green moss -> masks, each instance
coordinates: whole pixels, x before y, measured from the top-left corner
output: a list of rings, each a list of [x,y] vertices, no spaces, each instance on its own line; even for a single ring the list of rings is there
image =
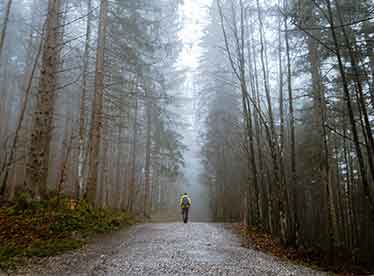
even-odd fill
[[[72,239],[52,239],[50,240],[38,240],[33,242],[25,251],[25,256],[31,257],[35,256],[37,257],[41,257],[52,256],[57,255],[66,251],[76,249],[81,247],[84,243],[83,241]]]
[[[126,225],[133,224],[133,219],[126,212],[104,209],[95,209],[90,207],[86,202],[82,201],[77,203],[74,208],[70,208],[68,199],[64,198],[60,199],[54,197],[47,201],[39,202],[32,202],[27,195],[21,195],[12,206],[5,208],[0,208],[0,268],[5,269],[15,264],[20,258],[29,257],[42,257],[55,255],[81,247],[85,242],[82,237],[88,237],[93,234],[98,233],[103,233],[116,230]]]

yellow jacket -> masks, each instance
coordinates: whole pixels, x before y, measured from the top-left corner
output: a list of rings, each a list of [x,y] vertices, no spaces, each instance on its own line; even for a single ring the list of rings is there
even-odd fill
[[[188,199],[189,205],[190,206],[192,205],[192,201],[190,197],[188,195],[184,195],[184,193],[180,198],[180,203],[179,201],[181,208],[184,208],[183,203],[183,199],[186,197]]]

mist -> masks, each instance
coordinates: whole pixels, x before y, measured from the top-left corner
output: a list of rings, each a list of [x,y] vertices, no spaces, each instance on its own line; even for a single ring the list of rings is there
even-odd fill
[[[192,197],[191,221],[235,222],[268,234],[285,245],[320,256],[328,255],[332,263],[338,253],[355,264],[366,264],[372,262],[371,250],[374,246],[374,43],[373,0],[346,1],[340,0],[203,0],[140,0],[134,1],[112,0],[9,0],[0,2],[1,21],[0,28],[0,205],[14,204],[20,197],[32,202],[64,199],[87,204],[93,208],[121,210],[147,221],[181,221],[180,194],[186,192]]]

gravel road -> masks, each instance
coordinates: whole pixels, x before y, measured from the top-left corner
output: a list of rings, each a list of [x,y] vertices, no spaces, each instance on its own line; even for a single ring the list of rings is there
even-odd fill
[[[31,266],[11,275],[143,275],[236,275],[327,275],[327,274],[283,261],[277,258],[258,251],[241,247],[240,239],[236,236],[229,225],[212,223],[152,223],[133,226],[130,230],[116,233],[105,239],[101,239],[81,250],[45,260],[38,265]]]

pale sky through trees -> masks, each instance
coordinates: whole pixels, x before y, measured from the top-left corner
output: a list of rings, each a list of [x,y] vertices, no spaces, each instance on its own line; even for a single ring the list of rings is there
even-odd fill
[[[209,218],[208,194],[201,185],[199,178],[202,169],[200,162],[200,147],[198,141],[198,123],[195,116],[196,112],[195,107],[197,103],[195,79],[194,80],[195,71],[198,65],[201,51],[200,42],[205,27],[207,23],[208,15],[208,7],[212,0],[185,0],[182,8],[183,18],[183,27],[179,35],[183,44],[183,48],[179,60],[179,66],[183,68],[187,66],[186,80],[181,94],[190,99],[183,107],[183,119],[188,125],[188,130],[186,133],[186,128],[183,128],[183,141],[188,148],[184,155],[186,165],[184,171],[187,186],[185,190],[191,194],[194,201],[194,207],[191,213],[192,218],[198,220]]]
[[[180,58],[180,64],[183,66],[188,66],[192,68],[190,69],[195,69],[199,61],[199,57],[201,49],[199,46],[199,42],[203,33],[203,30],[207,23],[208,17],[208,8],[212,0],[185,0],[182,8],[182,12],[184,17],[183,28],[179,34],[180,38],[183,43],[183,49]]]

